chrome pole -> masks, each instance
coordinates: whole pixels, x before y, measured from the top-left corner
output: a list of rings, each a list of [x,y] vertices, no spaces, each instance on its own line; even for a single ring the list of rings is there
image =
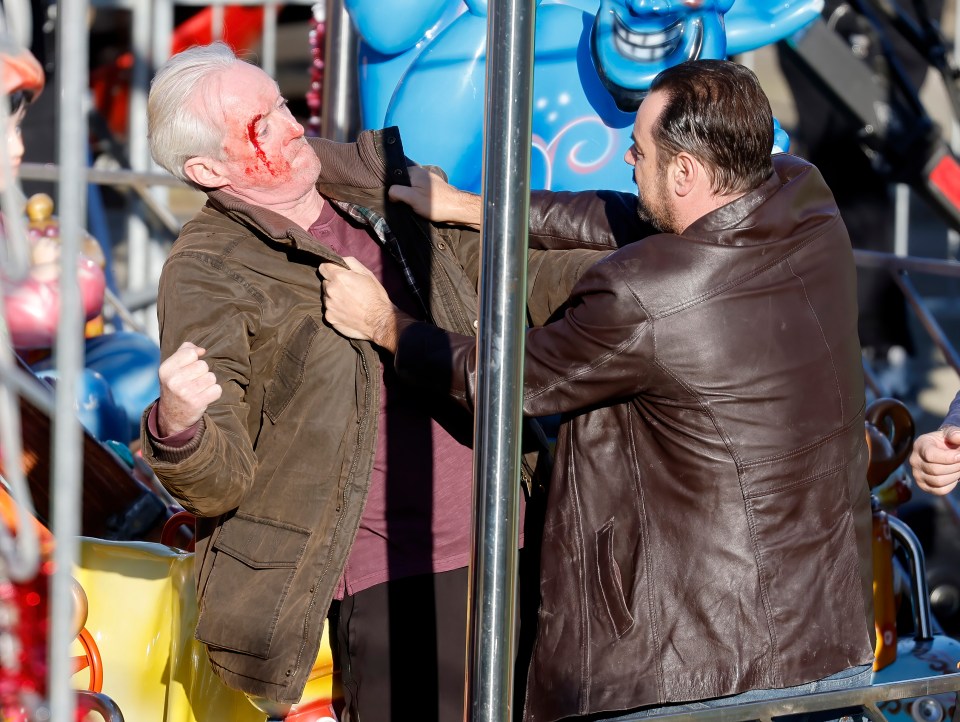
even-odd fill
[[[72,639],[72,575],[77,555],[80,520],[82,473],[82,433],[75,407],[78,372],[82,367],[84,322],[77,275],[77,265],[86,191],[87,109],[86,104],[88,43],[87,26],[88,0],[61,0],[57,34],[58,160],[61,170],[59,181],[59,205],[61,248],[60,269],[60,308],[55,350],[58,378],[56,387],[52,476],[52,530],[57,540],[54,553],[55,566],[50,601],[49,689],[52,720],[73,720],[76,702],[69,683],[72,673],[69,649]]]
[[[326,11],[325,50],[324,65],[325,71],[322,102],[321,137],[343,142],[355,139],[359,129],[359,109],[357,85],[358,36],[351,20],[343,5],[343,0],[328,0]]]
[[[474,443],[474,520],[468,633],[467,717],[475,722],[503,722],[511,718],[513,676],[521,432],[526,282],[526,257],[529,203],[530,152],[535,6],[534,0],[490,0],[488,12],[483,174],[483,224],[476,409]]]
[[[917,641],[931,640],[934,632],[923,550],[918,539],[911,529],[902,521],[890,515],[889,520],[892,535],[905,551],[909,559],[909,571],[911,579],[911,591],[915,617],[915,629],[914,636]]]

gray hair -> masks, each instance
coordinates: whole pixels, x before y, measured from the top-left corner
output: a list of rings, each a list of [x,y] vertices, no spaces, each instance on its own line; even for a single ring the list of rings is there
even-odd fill
[[[224,130],[211,124],[209,119],[197,115],[197,103],[191,102],[194,95],[201,91],[209,78],[230,68],[241,61],[227,44],[218,41],[206,46],[196,46],[172,56],[157,72],[152,82],[148,100],[148,137],[151,154],[156,163],[181,180],[191,185],[196,186],[184,173],[184,164],[190,159],[200,155],[221,159]]]

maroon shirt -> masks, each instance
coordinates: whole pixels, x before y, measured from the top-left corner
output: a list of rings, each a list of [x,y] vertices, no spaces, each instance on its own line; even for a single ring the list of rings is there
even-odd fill
[[[429,398],[420,390],[400,382],[393,369],[392,355],[381,355],[381,388],[378,437],[369,491],[356,538],[337,589],[337,599],[386,581],[419,574],[443,572],[463,567],[469,563],[472,516],[472,420],[467,411],[445,398]],[[326,203],[320,216],[308,232],[343,257],[352,256],[366,266],[383,285],[393,303],[404,312],[423,320],[424,310],[407,285],[397,262],[361,227],[353,225]]]

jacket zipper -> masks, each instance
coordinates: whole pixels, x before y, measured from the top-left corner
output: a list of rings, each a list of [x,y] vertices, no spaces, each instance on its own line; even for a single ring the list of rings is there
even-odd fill
[[[313,593],[305,617],[303,632],[303,642],[298,652],[296,664],[290,676],[296,676],[301,666],[302,654],[307,642],[312,611],[316,602],[316,595],[319,591],[323,581],[329,568],[341,527],[346,508],[346,496],[347,484],[345,484],[339,498],[340,509],[331,539],[331,544],[321,573],[313,587]],[[367,426],[366,422],[368,415],[365,408],[364,412],[358,422],[357,443],[358,450],[362,446]],[[368,387],[370,382],[370,371],[362,350],[359,355]],[[358,461],[359,453],[354,456],[348,476],[348,483],[353,479]]]

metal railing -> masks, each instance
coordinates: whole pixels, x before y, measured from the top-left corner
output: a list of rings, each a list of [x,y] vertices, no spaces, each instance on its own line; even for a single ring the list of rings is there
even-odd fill
[[[917,289],[910,276],[910,272],[948,278],[960,279],[960,261],[913,257],[858,249],[853,252],[858,267],[866,268],[883,269],[890,273],[933,344],[941,353],[946,363],[960,376],[960,355],[931,310],[925,298]],[[885,389],[874,373],[869,364],[865,364],[865,376],[868,387],[877,396],[889,395],[889,390]]]
[[[665,713],[651,716],[638,713],[617,718],[617,722],[637,722],[654,719],[658,722],[743,722],[749,720],[768,722],[787,716],[858,708],[873,722],[888,722],[878,704],[889,701],[960,692],[960,673],[826,692],[711,708],[689,712]],[[956,712],[953,722],[959,722]]]

